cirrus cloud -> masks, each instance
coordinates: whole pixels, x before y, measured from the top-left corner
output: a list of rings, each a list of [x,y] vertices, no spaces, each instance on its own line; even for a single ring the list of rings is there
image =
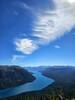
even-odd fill
[[[74,11],[75,7],[75,4],[70,4],[70,2],[63,0],[54,0],[55,5],[55,9],[51,11],[52,10],[47,9],[49,10],[44,11],[44,13],[39,13],[39,14],[36,19],[38,20],[34,22],[33,30],[34,32],[33,36],[38,37],[41,41],[42,42],[49,43],[55,40],[64,35],[67,31],[69,32],[75,25],[75,9]]]
[[[16,49],[16,50],[21,52],[25,54],[31,54],[41,46],[44,45],[48,44],[53,41],[54,41],[62,36],[66,33],[70,31],[75,25],[75,4],[74,0],[72,0],[74,2],[71,2],[71,0],[57,0],[53,0],[55,6],[54,9],[49,9],[49,8],[42,10],[41,10],[35,14],[35,20],[32,25],[32,29],[33,33],[31,37],[35,37],[33,38],[27,39],[29,38],[18,39],[15,41]],[[29,6],[24,5],[25,8],[30,9]],[[36,38],[36,40],[33,39]],[[57,45],[56,47],[58,48]]]
[[[11,59],[11,64],[13,64],[13,63],[25,58],[25,56],[23,55],[13,55]]]

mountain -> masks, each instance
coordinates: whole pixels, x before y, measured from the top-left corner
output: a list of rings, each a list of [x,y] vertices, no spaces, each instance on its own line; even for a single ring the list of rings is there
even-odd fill
[[[15,66],[9,66],[5,65],[5,66],[0,65],[0,89],[3,89],[16,86],[27,83],[27,82],[31,82],[32,81],[35,79],[32,75],[32,74],[28,72],[28,71],[21,67],[17,66],[13,65]]]
[[[51,78],[55,80],[54,83],[48,86],[42,90],[38,91],[34,91],[20,94],[10,97],[6,98],[8,100],[19,100],[17,99],[22,100],[75,100],[75,67],[69,66],[47,66],[49,67],[45,66],[44,67],[44,68],[40,66],[36,68],[34,67],[27,67],[26,69],[35,71],[39,71],[44,75],[47,77]]]
[[[68,67],[62,66],[57,66],[59,67],[56,66],[54,67],[52,67],[48,68],[42,72],[43,74],[44,75],[55,80],[55,81],[52,85],[47,88],[48,90],[47,89],[48,92],[51,91],[49,92],[54,91],[57,93],[59,93],[61,90],[63,92],[65,96],[70,96],[71,95],[72,96],[73,95],[74,97],[75,93],[75,67],[67,66]]]
[[[30,70],[37,71],[41,72],[47,69],[48,68],[50,67],[48,66],[38,66],[34,67],[25,67],[25,69]]]

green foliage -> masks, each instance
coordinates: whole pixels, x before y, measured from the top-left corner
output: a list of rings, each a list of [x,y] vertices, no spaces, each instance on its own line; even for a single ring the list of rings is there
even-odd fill
[[[23,94],[11,97],[3,99],[1,100],[63,100],[61,99],[60,99],[59,95],[55,95],[55,93],[51,94],[52,95],[48,94]],[[72,100],[74,97],[74,100],[75,100],[75,96],[70,97],[70,96],[66,97],[65,96],[65,100]]]

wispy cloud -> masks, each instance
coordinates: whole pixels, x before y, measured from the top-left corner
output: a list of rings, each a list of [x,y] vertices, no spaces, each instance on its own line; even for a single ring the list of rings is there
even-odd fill
[[[16,49],[16,50],[21,52],[25,54],[31,54],[40,47],[40,46],[45,45],[53,41],[54,41],[62,36],[66,33],[70,31],[75,25],[75,4],[74,0],[73,1],[72,3],[71,0],[53,0],[55,6],[53,10],[52,8],[52,10],[48,8],[49,9],[45,9],[40,11],[36,13],[35,11],[34,15],[35,13],[35,22],[34,20],[32,28],[33,32],[32,37],[36,38],[36,40],[32,39],[33,38],[27,39],[29,38],[18,39],[15,41]],[[30,7],[28,5],[24,4],[22,4],[26,9],[30,9]],[[59,48],[59,46],[56,46],[56,48]]]
[[[70,2],[66,1],[66,2],[63,0],[54,0],[55,5],[55,9],[51,11],[52,10],[47,9],[49,10],[47,10],[42,13],[40,13],[37,17],[37,21],[34,22],[34,28],[33,26],[34,36],[39,38],[41,41],[42,42],[50,43],[51,42],[55,40],[56,39],[57,39],[65,34],[66,31],[70,31],[73,27],[74,25],[75,27],[75,13],[74,8],[75,10],[75,5],[70,4]]]
[[[74,35],[75,35],[75,32],[71,33]]]
[[[27,5],[27,4],[23,2],[19,2],[19,4],[21,8],[31,10],[31,7]]]
[[[23,55],[13,55],[11,59],[11,62],[12,64],[17,62],[18,61],[24,59],[26,57]]]
[[[32,10],[34,10],[32,6],[30,6],[26,3],[22,1],[17,1],[15,2],[14,3],[15,7],[19,8],[20,9],[24,12],[26,10],[27,10],[32,13],[34,13],[34,11]]]
[[[61,48],[60,45],[55,45],[54,48],[59,49]]]

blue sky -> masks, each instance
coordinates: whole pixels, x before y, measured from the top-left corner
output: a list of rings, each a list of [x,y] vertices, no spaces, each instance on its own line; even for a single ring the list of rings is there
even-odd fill
[[[75,1],[73,0],[30,0],[0,0],[0,64],[15,64],[25,66],[30,66],[49,65],[71,65],[75,66]]]

